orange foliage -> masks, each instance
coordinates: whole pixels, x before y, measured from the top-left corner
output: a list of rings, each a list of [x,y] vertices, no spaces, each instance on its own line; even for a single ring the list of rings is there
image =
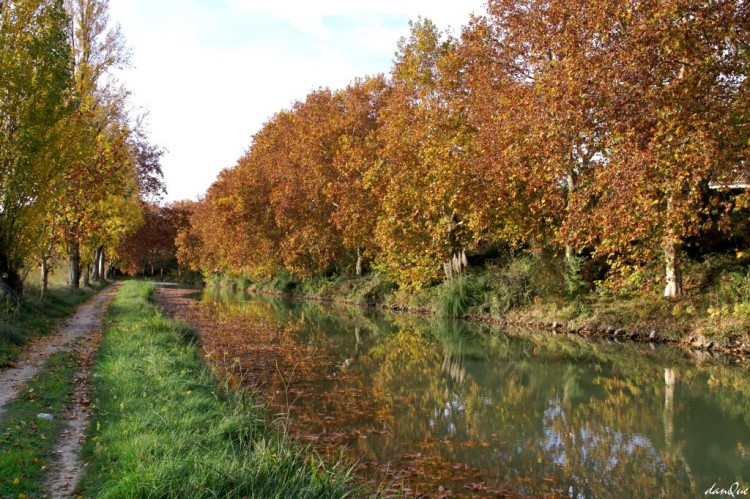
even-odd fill
[[[351,271],[355,255],[363,255],[401,286],[418,287],[441,277],[442,263],[456,252],[486,243],[528,244],[532,240],[565,250],[570,256],[585,249],[615,261],[650,262],[662,247],[674,247],[717,221],[724,228],[733,203],[708,195],[708,181],[728,179],[747,157],[750,132],[747,70],[748,6],[738,0],[722,0],[708,4],[696,0],[651,2],[602,0],[490,0],[485,17],[473,18],[457,40],[423,19],[413,24],[410,36],[400,42],[391,75],[358,80],[340,92],[321,89],[272,118],[254,138],[251,147],[235,168],[223,173],[194,211],[191,228],[179,237],[181,259],[206,273],[266,275],[282,269],[301,277],[329,271]]]

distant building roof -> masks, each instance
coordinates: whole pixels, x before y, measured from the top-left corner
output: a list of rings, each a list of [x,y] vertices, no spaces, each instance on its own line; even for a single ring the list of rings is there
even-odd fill
[[[733,172],[733,176],[729,175],[725,181],[720,181],[714,180],[709,183],[709,188],[714,190],[725,189],[746,189],[750,188],[750,166],[743,165],[743,167],[738,168]]]

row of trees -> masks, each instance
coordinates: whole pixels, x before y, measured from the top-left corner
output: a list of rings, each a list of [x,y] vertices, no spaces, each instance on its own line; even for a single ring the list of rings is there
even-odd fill
[[[176,258],[176,239],[179,231],[189,227],[189,218],[193,208],[194,202],[190,201],[179,201],[163,206],[153,203],[144,203],[143,216],[143,223],[133,232],[124,237],[117,249],[117,269],[131,275],[155,276],[157,272],[162,277],[165,272],[180,271]]]
[[[363,261],[385,271],[402,286],[420,286],[439,278],[445,262],[461,252],[487,243],[534,244],[557,248],[570,259],[584,251],[607,259],[616,273],[661,258],[666,269],[666,296],[681,294],[680,245],[711,227],[726,229],[732,212],[747,204],[748,196],[712,195],[708,184],[727,185],[746,165],[750,134],[750,83],[747,78],[750,55],[750,4],[741,0],[489,0],[485,15],[473,18],[456,39],[424,19],[413,24],[410,36],[400,42],[390,75],[358,79],[342,91],[319,90],[268,120],[236,167],[223,172],[195,208],[190,227],[177,238],[181,261],[202,272],[263,276],[282,269],[303,276],[347,265],[361,273]]]
[[[82,280],[101,279],[105,264],[104,248],[116,248],[120,240],[142,222],[142,199],[159,197],[163,190],[162,174],[159,162],[162,151],[148,142],[140,120],[130,120],[126,108],[127,91],[115,80],[114,72],[126,66],[129,57],[120,30],[109,22],[107,0],[2,0],[0,6],[0,190],[0,291],[18,301],[22,295],[24,273],[40,264],[42,271],[42,292],[46,291],[48,271],[61,254],[69,261],[71,285],[77,288]]]

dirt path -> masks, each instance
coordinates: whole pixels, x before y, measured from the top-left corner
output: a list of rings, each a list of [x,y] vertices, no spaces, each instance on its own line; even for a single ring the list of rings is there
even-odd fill
[[[19,389],[32,378],[36,375],[45,362],[53,355],[69,348],[77,341],[85,337],[92,332],[100,329],[103,314],[116,289],[116,285],[104,289],[84,304],[79,307],[74,315],[61,323],[52,334],[38,339],[30,344],[15,366],[0,372],[0,419],[3,415],[5,405],[17,396]]]
[[[0,373],[0,419],[3,414],[5,405],[16,397],[20,389],[37,374],[44,364],[52,355],[65,350],[74,350],[79,360],[75,379],[76,387],[73,397],[61,417],[65,427],[58,438],[53,449],[53,456],[49,464],[46,487],[50,497],[70,497],[82,473],[83,467],[79,456],[81,447],[85,439],[85,432],[90,420],[89,401],[90,368],[100,343],[103,316],[119,285],[115,284],[103,290],[77,309],[75,314],[61,323],[51,335],[38,339],[31,344],[15,366]]]
[[[101,330],[97,329],[75,344],[73,348],[78,358],[78,371],[75,376],[76,389],[70,402],[61,418],[66,423],[66,428],[62,431],[55,444],[52,457],[49,464],[45,488],[51,498],[64,497],[72,497],[76,485],[79,481],[85,468],[80,456],[80,450],[86,439],[86,433],[91,417],[90,401],[92,395],[90,390],[91,368],[102,338]]]

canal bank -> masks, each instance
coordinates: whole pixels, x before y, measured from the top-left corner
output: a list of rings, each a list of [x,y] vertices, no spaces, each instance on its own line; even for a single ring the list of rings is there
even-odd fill
[[[678,299],[661,299],[652,279],[645,277],[629,287],[612,288],[603,283],[594,288],[579,278],[574,279],[559,271],[560,263],[547,259],[522,258],[512,261],[503,268],[474,268],[460,276],[429,287],[417,289],[400,289],[378,272],[358,276],[342,275],[309,277],[301,280],[283,272],[269,279],[254,280],[216,276],[208,280],[207,286],[306,300],[315,300],[440,317],[448,317],[505,326],[541,329],[556,334],[613,339],[619,342],[666,344],[705,355],[728,356],[736,362],[746,362],[750,356],[750,275],[742,262],[706,259],[703,263],[691,266],[686,276],[686,295]]]
[[[88,465],[79,489],[84,497],[339,497],[348,495],[347,470],[334,464],[325,465],[302,447],[283,437],[261,402],[246,393],[233,390],[208,369],[198,354],[195,331],[185,324],[165,317],[151,302],[154,286],[145,283],[125,282],[110,307],[101,347],[94,364],[93,421],[84,452]]]
[[[455,320],[445,320],[309,301],[304,302],[209,288],[202,293],[162,290],[158,302],[201,331],[203,355],[230,380],[267,399],[274,411],[285,415],[292,436],[312,444],[327,458],[343,455],[358,461],[357,475],[364,486],[388,492],[435,496],[579,494],[586,496],[698,496],[716,481],[745,483],[750,475],[750,390],[747,371],[724,360],[655,344],[623,344],[608,338],[590,340],[523,328],[495,327]]]

